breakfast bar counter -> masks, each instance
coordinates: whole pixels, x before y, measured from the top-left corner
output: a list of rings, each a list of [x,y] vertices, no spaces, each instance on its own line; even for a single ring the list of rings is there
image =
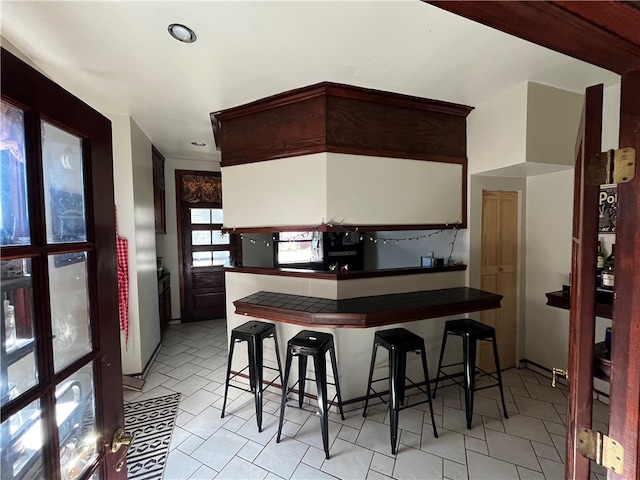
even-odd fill
[[[356,327],[361,328],[388,325],[491,309],[500,308],[501,295],[467,287],[453,287],[440,289],[412,292],[369,296],[336,300],[316,297],[264,291],[258,292],[233,302],[236,314],[306,326],[327,327]]]

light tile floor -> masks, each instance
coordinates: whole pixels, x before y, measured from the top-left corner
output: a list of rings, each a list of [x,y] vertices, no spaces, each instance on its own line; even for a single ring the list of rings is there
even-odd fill
[[[472,430],[466,428],[462,391],[456,384],[439,389],[433,403],[439,438],[434,439],[427,403],[400,412],[400,443],[396,457],[390,453],[388,418],[384,405],[372,406],[365,420],[360,409],[345,412],[346,420],[332,413],[330,417],[330,459],[325,461],[318,418],[308,409],[287,408],[282,443],[276,443],[280,396],[277,390],[265,392],[262,434],[257,431],[252,395],[230,388],[225,418],[220,418],[227,361],[227,333],[224,319],[204,322],[170,325],[160,351],[148,374],[143,392],[125,390],[125,401],[137,401],[178,392],[182,395],[164,476],[164,480],[197,479],[422,479],[559,480],[563,479],[566,408],[566,388],[551,388],[549,378],[527,369],[510,369],[502,372],[509,419],[502,419],[498,388],[476,392]],[[594,408],[595,427],[605,431],[608,412],[606,405],[596,401]],[[592,470],[592,480],[606,480],[605,470],[596,466]]]

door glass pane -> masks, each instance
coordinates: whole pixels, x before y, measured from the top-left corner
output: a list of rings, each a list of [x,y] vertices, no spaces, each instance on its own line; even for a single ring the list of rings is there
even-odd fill
[[[192,267],[222,266],[226,266],[230,265],[230,251],[226,250],[225,251],[193,252],[192,255]]]
[[[223,210],[221,209],[211,209],[212,222],[210,223],[219,224],[223,224]]]
[[[211,216],[210,209],[196,208],[190,208],[191,216],[191,224],[211,224]]]
[[[82,242],[87,240],[86,230],[82,152],[82,140],[46,122],[42,122],[42,134],[43,138],[42,155],[44,178],[45,211],[47,238],[47,243]]]
[[[7,245],[30,244],[29,219],[27,205],[27,188],[25,158],[24,125],[24,112],[2,101],[0,119],[0,245]]]
[[[4,260],[0,262],[2,277],[0,281],[3,306],[0,310],[2,317],[0,328],[2,335],[0,370],[0,405],[4,406],[9,401],[14,399],[37,383],[35,343],[33,328],[33,297],[30,259],[17,259],[13,260]]]
[[[212,252],[208,251],[209,252],[192,252],[192,267],[203,267],[212,265]]]
[[[212,243],[211,235],[212,231],[192,231],[192,245],[211,245]]]
[[[229,244],[230,240],[229,239],[229,234],[224,233],[223,235],[221,231],[213,231],[212,234],[213,245],[220,245]]]
[[[49,256],[49,283],[51,303],[51,315],[53,338],[54,365],[57,372],[92,349],[92,344],[90,332],[90,320],[87,263],[86,252],[73,253]]]
[[[0,478],[5,479],[21,478],[28,479],[40,479],[44,478],[43,458],[42,453],[43,440],[42,424],[40,420],[40,405],[38,399],[3,422],[0,427],[1,432],[0,437]]]
[[[94,400],[93,371],[91,363],[76,372],[56,387],[56,418],[58,427],[60,446],[60,458],[62,480],[74,480],[97,458],[97,443],[98,437],[96,429]]]
[[[230,251],[214,251],[213,254],[213,265],[215,266],[230,265]]]

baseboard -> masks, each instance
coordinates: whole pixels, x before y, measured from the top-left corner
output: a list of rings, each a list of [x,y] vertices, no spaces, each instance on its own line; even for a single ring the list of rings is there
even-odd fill
[[[520,364],[526,364],[527,367],[536,372],[542,375],[546,376],[550,379],[552,379],[552,370],[544,366],[530,360],[524,358],[520,360]],[[608,403],[609,396],[610,395],[595,388],[593,390],[595,399],[596,398],[599,400],[603,401],[603,403]],[[568,383],[566,379],[561,377],[557,378],[557,382],[564,386],[568,388]]]
[[[142,391],[144,384],[145,379],[162,346],[161,340],[156,347],[152,355],[146,364],[142,372],[131,374],[123,375],[122,377],[123,387],[138,391]]]

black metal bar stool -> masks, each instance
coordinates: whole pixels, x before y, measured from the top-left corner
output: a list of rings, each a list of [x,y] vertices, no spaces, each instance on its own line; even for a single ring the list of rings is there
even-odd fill
[[[341,417],[344,421],[344,416],[339,383],[333,336],[332,334],[303,330],[288,341],[285,368],[282,391],[282,398],[278,432],[276,442],[280,442],[287,396],[290,391],[299,385],[298,403],[301,408],[304,398],[307,364],[307,358],[311,356],[314,362],[315,378],[317,389],[317,397],[323,443],[326,459],[329,459],[328,410],[327,385],[335,386],[336,393],[331,402],[337,401]],[[294,356],[298,356],[299,368],[299,379],[291,388],[287,387],[291,365]],[[327,382],[326,365],[326,352],[329,352],[333,371],[334,383]]]
[[[376,332],[374,340],[366,399],[363,414],[365,418],[367,413],[368,403],[370,396],[382,398],[384,393],[377,393],[371,384],[389,379],[389,399],[387,403],[390,414],[390,433],[392,454],[396,454],[399,411],[407,408],[412,407],[428,402],[430,407],[431,420],[433,427],[434,437],[438,438],[432,403],[424,340],[423,338],[403,328],[395,328]],[[419,353],[421,357],[425,382],[425,390],[406,376],[406,357],[409,352]],[[373,375],[377,350],[379,346],[387,348],[389,357],[389,376],[373,380]],[[404,406],[406,382],[407,380],[420,391],[426,394],[427,400]]]
[[[278,378],[282,378],[280,358],[275,325],[271,323],[256,321],[250,321],[244,324],[232,329],[225,388],[221,418],[224,418],[229,386],[248,392],[254,393],[258,431],[262,432],[262,409],[263,391],[274,383]],[[248,346],[248,365],[238,372],[231,376],[232,359],[236,343],[246,342]],[[263,365],[263,341],[268,338],[273,338],[274,342],[278,369]],[[248,369],[249,370],[250,390],[236,385],[231,385],[230,381]],[[263,368],[279,372],[277,376],[268,383],[263,386]]]
[[[495,328],[472,319],[447,320],[445,324],[435,386],[433,390],[434,399],[441,373],[447,378],[452,380],[463,388],[465,392],[465,405],[467,428],[471,429],[474,395],[475,391],[498,386],[501,395],[504,417],[508,419],[508,415],[504,398],[502,381],[497,346]],[[483,370],[476,366],[477,341],[482,340],[492,342],[496,371],[496,376]],[[448,335],[461,336],[463,343],[463,361],[446,365],[442,365],[445,348]],[[464,365],[464,383],[462,384],[441,369],[459,365]],[[495,383],[481,387],[475,387],[475,376],[477,370],[495,380]]]

